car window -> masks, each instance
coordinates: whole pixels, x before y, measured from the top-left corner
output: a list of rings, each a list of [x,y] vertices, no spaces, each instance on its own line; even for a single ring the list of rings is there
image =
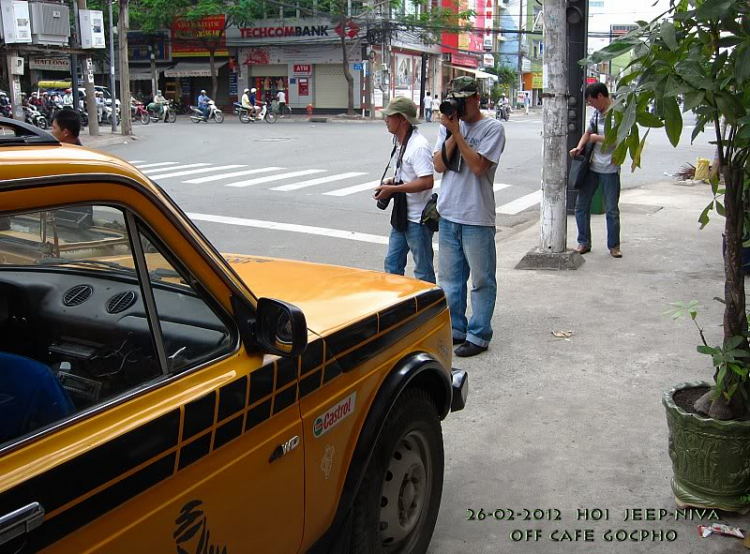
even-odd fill
[[[195,288],[198,284],[182,269],[172,263],[166,249],[159,243],[151,239],[147,230],[143,226],[138,230],[153,291],[157,314],[170,372],[180,371],[227,351],[231,344],[231,332],[213,308],[200,296]]]
[[[196,289],[146,238],[136,231],[144,247],[150,286],[144,289],[131,246],[131,239],[123,210],[108,206],[71,206],[64,209],[0,216],[0,448],[74,415],[168,378],[171,371],[182,371],[226,351],[232,343],[227,327]],[[150,290],[154,296],[168,367],[161,367],[143,291]]]

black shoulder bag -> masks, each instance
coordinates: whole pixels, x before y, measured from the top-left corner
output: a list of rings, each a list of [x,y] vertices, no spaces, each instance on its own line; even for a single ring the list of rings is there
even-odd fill
[[[595,145],[591,140],[585,145],[583,153],[573,157],[570,167],[569,177],[569,181],[571,188],[578,190],[583,187],[588,175]],[[598,133],[598,110],[595,115],[595,125]]]
[[[402,192],[397,192],[392,194],[393,202],[393,207],[391,217],[391,224],[394,229],[399,232],[406,232],[408,228],[408,210],[406,193]],[[405,151],[413,130],[413,125],[409,129],[401,146],[396,165],[396,170],[399,180],[394,182],[394,185],[403,184],[399,173]]]

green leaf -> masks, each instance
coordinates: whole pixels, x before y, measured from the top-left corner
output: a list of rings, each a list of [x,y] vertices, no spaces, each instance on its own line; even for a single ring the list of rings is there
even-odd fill
[[[744,339],[744,337],[740,336],[731,336],[726,342],[725,346],[725,350],[730,350],[735,349],[738,345],[742,343]]]
[[[701,90],[694,90],[696,91],[689,92],[685,94],[683,104],[683,112],[686,112],[692,110],[703,102],[705,97],[705,92]]]
[[[637,104],[631,97],[630,103],[625,110],[622,121],[619,126],[617,134],[617,142],[619,143],[625,139],[636,121],[636,112]]]
[[[746,43],[736,49],[735,70],[735,74],[738,84],[742,84],[750,75],[750,48]]]
[[[630,135],[629,135],[627,140],[628,144],[628,148],[631,159],[634,159],[638,148],[640,143],[640,140],[638,126],[634,124],[631,129]]]
[[[622,141],[624,142],[619,143],[615,149],[612,156],[612,163],[615,165],[622,165],[625,159],[627,153],[628,147],[627,141]]]
[[[737,0],[707,0],[697,8],[695,16],[698,20],[702,21],[724,17],[733,6]]]
[[[729,92],[717,92],[715,95],[717,106],[722,115],[726,118],[728,123],[732,125],[737,125],[739,118],[745,115],[745,110],[737,96]]]
[[[715,348],[703,345],[699,345],[697,348],[697,352],[704,354],[713,355],[717,353],[719,351]]]
[[[738,349],[734,349],[727,352],[726,353],[727,356],[731,356],[735,358],[737,358],[750,357],[750,352],[749,352],[745,350]]]
[[[722,387],[722,384],[727,372],[727,368],[726,365],[721,365],[720,369],[719,370],[716,382],[718,387]]]
[[[668,20],[664,20],[661,24],[660,29],[661,38],[662,38],[670,50],[674,51],[678,48],[674,23]]]
[[[700,229],[702,230],[708,224],[710,220],[709,213],[713,206],[713,202],[707,206],[702,212],[697,220],[701,223]]]
[[[701,65],[697,60],[689,59],[677,63],[674,68],[676,72],[681,78],[692,86],[698,89],[703,89],[710,88],[711,84],[707,79],[706,73]]]
[[[640,41],[626,40],[618,39],[607,46],[596,52],[586,59],[577,62],[582,65],[587,65],[596,64],[616,58],[632,50]]]
[[[637,113],[637,122],[640,126],[650,128],[659,128],[664,127],[664,122],[655,114],[645,111]]]
[[[666,129],[667,135],[672,146],[676,147],[679,143],[683,125],[682,117],[679,106],[676,99],[672,97],[668,97],[663,99]]]
[[[631,156],[633,161],[632,160],[631,171],[635,171],[635,168],[641,168],[641,159],[643,150],[645,146],[646,139],[651,129],[647,129],[647,130],[640,142],[634,156]]]
[[[720,201],[716,200],[715,203],[715,208],[717,212],[720,216],[725,217],[726,215],[725,208],[723,204]]]

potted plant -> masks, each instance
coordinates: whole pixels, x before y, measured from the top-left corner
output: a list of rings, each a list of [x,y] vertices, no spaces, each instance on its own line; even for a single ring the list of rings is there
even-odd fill
[[[700,344],[697,351],[712,356],[713,383],[684,383],[663,394],[670,434],[669,449],[674,471],[672,486],[678,504],[743,511],[750,507],[750,379],[750,351],[742,259],[743,238],[750,229],[750,74],[750,2],[734,0],[671,0],[668,12],[651,22],[638,22],[639,27],[580,63],[593,65],[631,52],[632,59],[613,96],[613,104],[606,116],[606,139],[603,147],[615,147],[613,161],[621,165],[629,154],[633,170],[638,167],[649,131],[663,127],[673,147],[679,144],[683,128],[683,112],[693,111],[697,117],[691,140],[703,132],[710,132],[715,141],[720,169],[711,179],[713,198],[699,218],[702,229],[714,211],[724,218],[725,253],[724,258],[725,283],[722,345],[709,345],[699,325]],[[676,305],[675,316],[689,315],[697,327],[698,302]],[[656,106],[653,114],[648,108],[652,102]],[[722,133],[722,122],[726,123],[726,133]]]

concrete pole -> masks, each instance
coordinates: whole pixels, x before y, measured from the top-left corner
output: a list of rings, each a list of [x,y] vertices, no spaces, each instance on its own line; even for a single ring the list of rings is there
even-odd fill
[[[99,136],[98,112],[95,97],[95,93],[93,75],[93,64],[90,56],[85,56],[83,59],[82,76],[85,90],[86,108],[88,118],[89,136]],[[76,26],[80,28],[79,14],[79,10],[87,8],[86,0],[77,0],[75,12]],[[78,46],[80,46],[81,40],[80,30],[79,29],[78,40]],[[76,107],[79,99],[75,95],[74,100]],[[73,77],[74,83],[77,77],[74,73]]]
[[[8,48],[6,58],[6,68],[8,79],[8,93],[11,104],[11,114],[13,118],[22,122],[26,119],[22,106],[22,101],[20,76],[15,73],[14,61],[19,54],[18,50],[12,48]]]
[[[119,0],[118,37],[119,62],[120,74],[120,88],[121,110],[125,116],[122,119],[122,134],[129,137],[132,133],[132,119],[130,116],[131,93],[130,95],[130,79],[128,53],[128,40],[127,35],[129,27],[128,0]]]
[[[544,31],[543,78],[543,154],[540,246],[528,253],[516,267],[520,269],[575,269],[583,263],[583,257],[575,251],[566,251],[567,220],[566,215],[567,154],[567,41],[566,0],[544,0],[543,11]]]
[[[565,0],[544,0],[544,47],[543,59],[545,79],[543,95],[543,197],[541,205],[541,250],[545,252],[560,253],[566,249],[567,224],[566,216],[567,150],[567,28],[565,12]]]
[[[524,35],[522,34],[523,26],[523,4],[525,0],[519,0],[519,16],[517,40],[518,48],[518,75],[519,81],[518,83],[519,87],[518,92],[524,89],[523,80],[522,47],[522,38]],[[516,100],[511,100],[511,105],[514,104]],[[517,100],[518,95],[517,93],[516,98]]]
[[[112,103],[111,105],[114,113],[116,114],[116,101],[117,97],[115,73],[114,34],[113,9],[112,8],[113,0],[108,0],[109,34],[109,46],[110,68],[110,90],[112,97]],[[130,118],[130,109],[123,104],[122,107],[120,117],[126,117]],[[113,117],[111,123],[111,131],[113,134],[117,132],[117,117]]]

